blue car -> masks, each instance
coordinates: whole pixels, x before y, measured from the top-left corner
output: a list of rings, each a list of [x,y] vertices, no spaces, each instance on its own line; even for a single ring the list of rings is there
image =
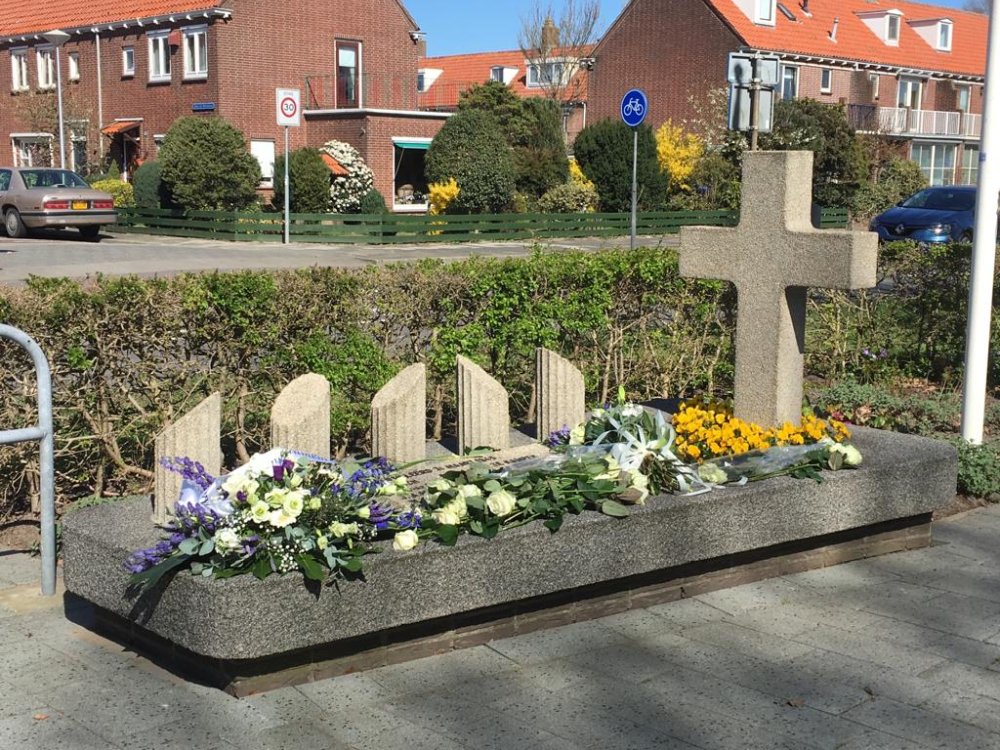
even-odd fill
[[[909,240],[924,243],[942,243],[952,241],[972,241],[976,195],[976,186],[938,186],[924,189],[872,219],[869,229],[878,233],[880,241]]]

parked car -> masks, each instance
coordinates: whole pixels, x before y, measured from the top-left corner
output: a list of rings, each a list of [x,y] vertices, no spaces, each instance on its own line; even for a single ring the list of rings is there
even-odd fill
[[[906,240],[927,243],[940,243],[952,241],[972,241],[976,195],[976,186],[936,186],[923,189],[873,219],[868,228],[877,232],[881,241]]]
[[[69,170],[49,168],[24,167],[18,168],[0,167],[0,211],[7,236],[13,238],[24,237],[30,229],[77,227],[84,239],[98,240],[101,226],[115,223],[117,219],[112,196],[105,192],[92,189],[82,177]]]

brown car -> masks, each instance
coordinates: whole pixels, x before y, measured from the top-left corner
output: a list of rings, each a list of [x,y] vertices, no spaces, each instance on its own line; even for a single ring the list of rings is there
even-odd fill
[[[92,189],[80,176],[69,170],[49,168],[23,167],[18,168],[0,167],[0,211],[7,236],[13,238],[24,237],[30,229],[77,227],[84,239],[98,240],[101,226],[116,223],[117,217],[111,194]]]

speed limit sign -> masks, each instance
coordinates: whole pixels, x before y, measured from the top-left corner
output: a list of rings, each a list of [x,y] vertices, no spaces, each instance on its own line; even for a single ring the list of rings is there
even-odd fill
[[[277,125],[284,126],[298,127],[301,123],[300,94],[300,90],[296,89],[276,89],[276,113]]]

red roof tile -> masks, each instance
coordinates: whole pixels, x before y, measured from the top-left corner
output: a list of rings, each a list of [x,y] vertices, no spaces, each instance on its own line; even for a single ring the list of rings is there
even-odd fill
[[[794,22],[778,11],[774,27],[755,25],[732,0],[705,0],[750,47],[770,51],[887,65],[897,67],[983,77],[986,64],[988,18],[984,15],[920,3],[889,0],[814,0],[809,3],[810,18],[804,14],[798,2],[787,0],[783,3],[796,18]],[[943,18],[953,21],[952,52],[939,51],[929,44],[909,25],[910,21]],[[858,14],[894,10],[902,12],[898,46],[889,46],[867,26]],[[835,41],[829,38],[835,19],[839,19]]]
[[[419,64],[420,69],[437,70],[443,71],[420,95],[420,107],[430,109],[452,109],[457,106],[459,95],[474,84],[482,84],[490,81],[492,68],[499,66],[517,69],[513,79],[507,86],[520,97],[546,96],[547,88],[527,86],[525,56],[521,50],[498,51],[422,58]],[[567,89],[574,101],[586,100],[586,70],[579,70]],[[588,55],[593,49],[589,47],[584,51]],[[551,57],[555,59],[560,55],[555,52]]]
[[[0,14],[0,37],[39,33],[59,28],[70,29],[114,22],[133,20],[177,13],[188,13],[213,9],[222,5],[223,0],[52,0],[43,3],[37,0],[3,0],[3,10]]]
[[[342,164],[329,154],[323,152],[321,155],[322,160],[333,174],[337,176],[346,176],[351,173]]]

